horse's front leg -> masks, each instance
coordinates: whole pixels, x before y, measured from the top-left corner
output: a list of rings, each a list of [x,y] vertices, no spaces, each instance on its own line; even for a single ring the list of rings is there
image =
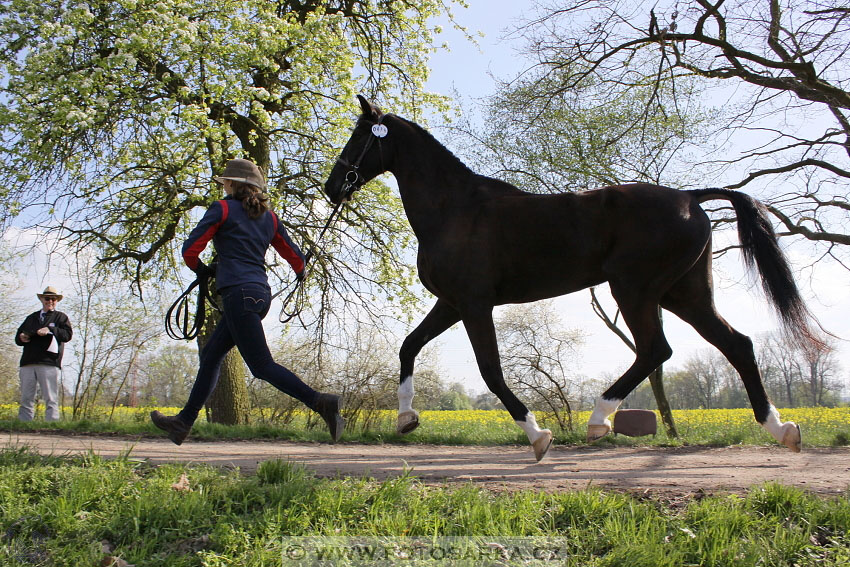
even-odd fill
[[[492,306],[490,308],[464,314],[463,321],[475,355],[482,376],[490,391],[498,397],[519,427],[525,431],[532,446],[537,461],[541,460],[551,447],[553,436],[550,430],[539,428],[535,417],[507,386],[501,366],[497,340],[492,317]]]
[[[414,381],[413,374],[416,357],[425,345],[460,320],[460,316],[454,308],[443,300],[439,299],[436,304],[416,329],[405,338],[399,353],[400,361],[400,383],[398,391],[399,407],[397,430],[398,434],[408,434],[417,428],[419,424],[419,416],[412,406],[412,402],[414,395]]]

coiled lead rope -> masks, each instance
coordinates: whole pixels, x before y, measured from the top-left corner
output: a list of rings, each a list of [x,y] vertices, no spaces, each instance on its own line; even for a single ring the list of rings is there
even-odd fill
[[[207,270],[196,278],[168,309],[165,318],[165,326],[167,335],[174,340],[193,340],[198,336],[204,324],[206,317],[206,309],[204,305],[208,302],[216,311],[221,312],[221,310],[215,302],[210,292],[210,280],[214,278],[216,262],[214,258]],[[198,287],[194,318],[190,318],[190,307],[192,292]]]

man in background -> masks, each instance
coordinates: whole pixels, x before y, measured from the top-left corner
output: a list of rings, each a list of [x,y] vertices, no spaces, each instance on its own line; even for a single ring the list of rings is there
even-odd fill
[[[57,304],[64,296],[52,286],[48,286],[44,292],[36,295],[42,304],[42,309],[33,313],[27,317],[17,331],[15,339],[16,344],[23,347],[23,352],[20,362],[20,380],[21,400],[18,418],[22,421],[29,421],[33,419],[37,385],[40,390],[46,406],[45,421],[59,421],[58,389],[64,345],[72,336],[72,327],[66,314],[56,310]]]

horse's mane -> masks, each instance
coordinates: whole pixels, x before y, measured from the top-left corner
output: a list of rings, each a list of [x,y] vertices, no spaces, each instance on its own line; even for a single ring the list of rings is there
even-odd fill
[[[427,130],[423,127],[414,122],[393,114],[386,114],[409,125],[420,133],[427,141],[435,146],[439,149],[440,153],[444,155],[446,159],[445,165],[458,169],[470,175],[478,175],[473,171],[438,140]]]
[[[419,133],[426,142],[434,147],[443,158],[442,165],[457,171],[458,175],[462,175],[473,176],[482,180],[490,187],[499,191],[516,192],[523,192],[513,185],[502,180],[482,175],[477,173],[470,168],[427,130],[423,127],[412,121],[394,114],[389,113],[385,115],[403,122]],[[361,116],[361,120],[373,122],[373,118],[369,116]]]

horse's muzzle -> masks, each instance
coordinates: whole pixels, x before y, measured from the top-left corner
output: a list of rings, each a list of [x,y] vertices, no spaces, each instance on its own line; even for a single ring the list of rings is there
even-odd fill
[[[325,186],[325,193],[330,197],[332,202],[337,203],[344,203],[352,200],[354,193],[361,188],[365,180],[357,171],[352,169],[347,172],[342,183],[338,185],[336,189],[331,189],[327,183]]]
[[[332,184],[327,182],[324,186],[324,192],[332,203],[337,204],[346,201],[346,195],[342,189],[342,185],[336,183]]]

